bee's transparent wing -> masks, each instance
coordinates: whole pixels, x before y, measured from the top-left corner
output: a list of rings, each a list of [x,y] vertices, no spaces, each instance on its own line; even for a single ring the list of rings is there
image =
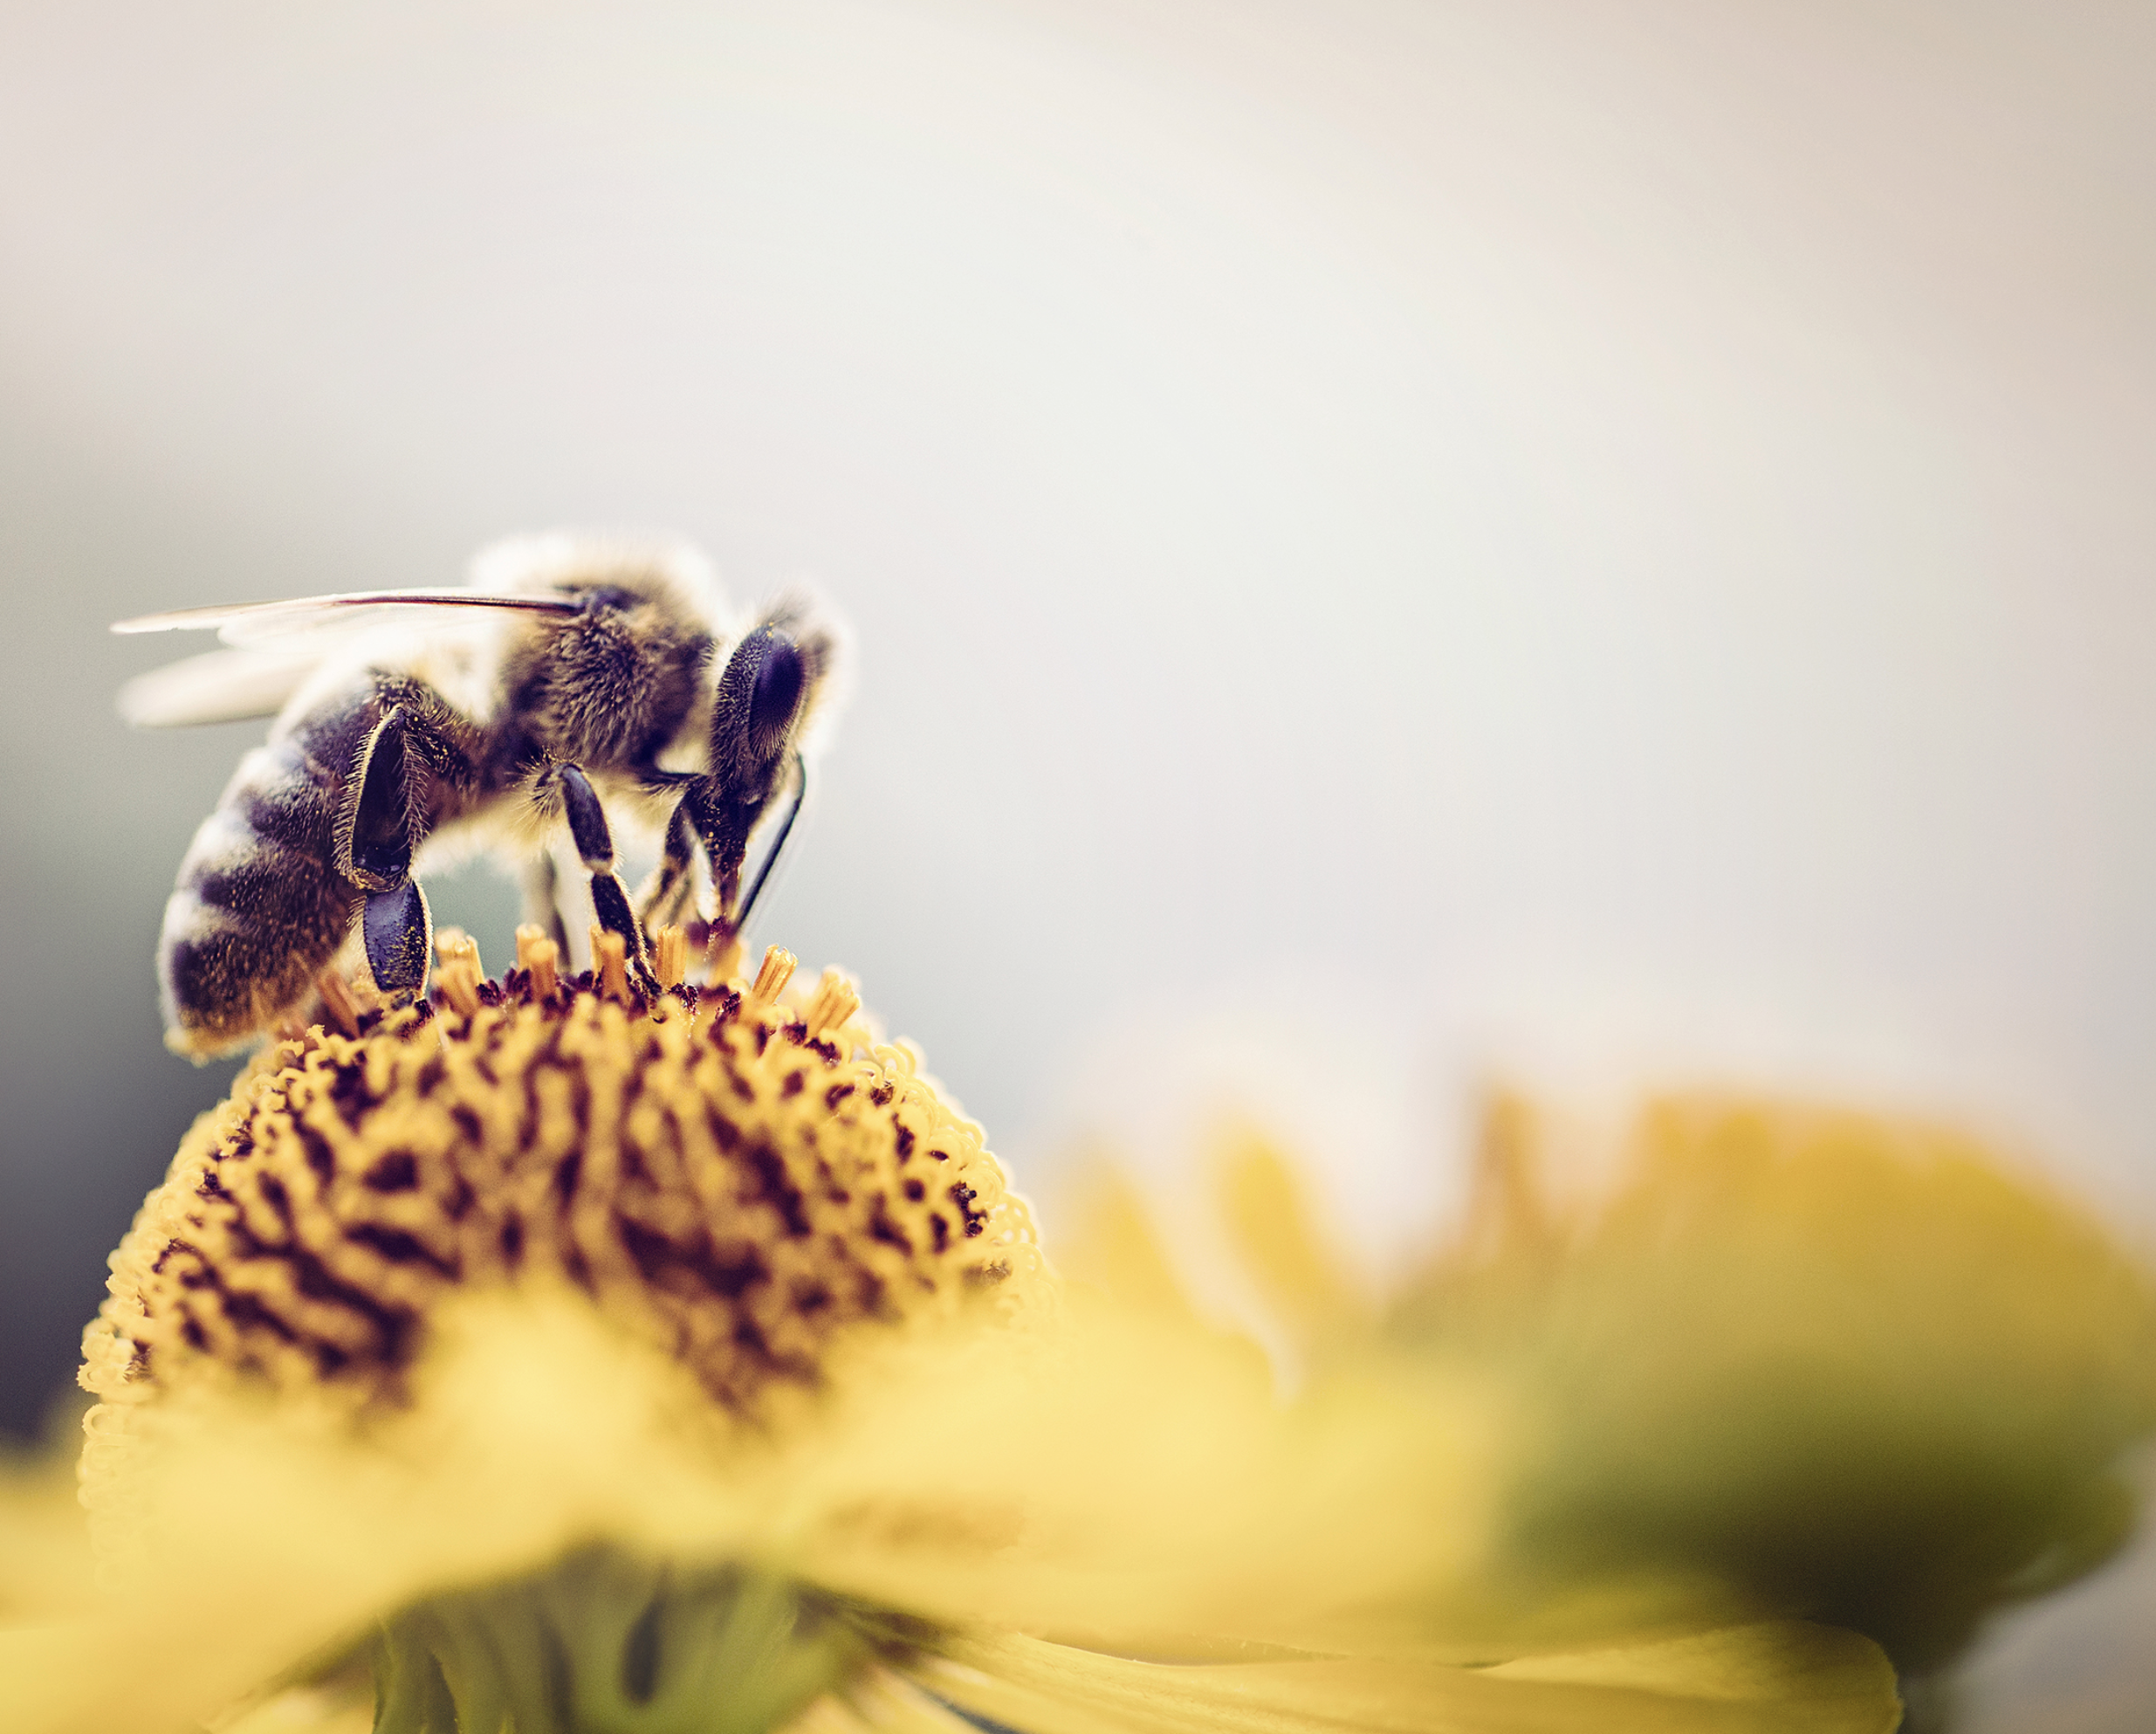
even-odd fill
[[[137,727],[169,727],[268,717],[277,714],[322,660],[318,655],[272,654],[247,650],[223,650],[190,657],[152,670],[125,683],[118,696],[118,709],[124,720]]]
[[[271,716],[278,712],[310,673],[352,635],[411,607],[505,609],[558,615],[576,613],[580,604],[563,598],[493,594],[465,588],[387,590],[336,594],[268,602],[182,609],[123,620],[110,630],[123,635],[212,629],[232,650],[184,659],[141,676],[125,685],[118,699],[121,716],[137,726],[168,726]]]
[[[284,601],[181,609],[115,622],[111,630],[124,635],[189,630],[216,630],[222,642],[237,646],[287,645],[309,637],[327,626],[339,633],[386,617],[389,610],[413,606],[499,609],[560,615],[576,614],[581,604],[570,599],[484,593],[463,588],[399,589],[334,594]]]

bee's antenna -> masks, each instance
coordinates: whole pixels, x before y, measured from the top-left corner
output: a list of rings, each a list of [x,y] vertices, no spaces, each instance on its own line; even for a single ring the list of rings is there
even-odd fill
[[[798,749],[793,755],[795,788],[793,796],[773,839],[730,926],[736,934],[744,928],[784,849],[805,800],[807,783],[806,762]]]

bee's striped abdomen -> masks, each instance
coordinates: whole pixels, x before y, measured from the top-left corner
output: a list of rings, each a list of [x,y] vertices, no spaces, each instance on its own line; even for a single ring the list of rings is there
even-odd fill
[[[335,868],[334,832],[342,789],[378,706],[371,683],[347,700],[302,716],[244,759],[217,807],[194,837],[167,906],[160,945],[160,969],[170,1044],[183,1052],[205,1056],[243,1043],[308,1000],[316,979],[347,937],[361,893]]]

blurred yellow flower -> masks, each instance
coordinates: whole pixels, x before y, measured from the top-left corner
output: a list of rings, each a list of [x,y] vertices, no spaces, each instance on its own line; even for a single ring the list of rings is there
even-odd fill
[[[1640,1117],[1617,1184],[1603,1196],[1566,1198],[1550,1184],[1539,1117],[1524,1102],[1499,1100],[1486,1124],[1477,1196],[1462,1232],[1370,1321],[1293,1231],[1278,1160],[1253,1147],[1232,1166],[1229,1196],[1277,1298],[1322,1355],[1367,1352],[1372,1340],[1431,1365],[1474,1372],[1509,1394],[1521,1421],[1503,1474],[1501,1533],[1481,1588],[1528,1603],[1633,1573],[1761,1615],[1814,1619],[1873,1637],[1919,1689],[1950,1669],[1991,1612],[2069,1582],[2108,1558],[2132,1532],[2143,1450],[2156,1430],[2156,1278],[2095,1221],[1963,1136],[1921,1124],[1761,1100],[1698,1095],[1654,1103]]]
[[[50,1477],[23,1470],[0,1501],[0,1726],[30,1734],[315,1728],[403,1734],[724,1734],[1005,1724],[1033,1734],[1487,1730],[1879,1731],[1899,1718],[1891,1670],[1864,1638],[1792,1620],[1736,1622],[1727,1609],[1642,1624],[1643,1600],[1572,1585],[1526,1620],[1478,1596],[1518,1403],[1501,1380],[1382,1346],[1318,1369],[1288,1403],[1248,1345],[1205,1331],[1156,1284],[1103,1298],[1068,1287],[1040,1256],[1026,1203],[906,1052],[879,1042],[840,978],[789,998],[781,953],[754,981],[636,1001],[618,973],[560,981],[536,948],[498,985],[453,957],[430,1007],[395,1014],[333,1003],[332,1023],[276,1045],[196,1126],[113,1261],[112,1298],[86,1338],[93,1410],[81,1473],[96,1554],[64,1522]],[[1480,1609],[1447,1628],[1428,1611]]]

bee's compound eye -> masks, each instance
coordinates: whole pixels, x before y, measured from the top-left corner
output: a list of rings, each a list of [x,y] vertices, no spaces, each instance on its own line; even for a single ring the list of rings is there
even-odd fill
[[[791,641],[775,635],[766,640],[756,672],[749,705],[749,731],[759,744],[767,744],[772,737],[784,733],[794,718],[807,676],[801,653]]]
[[[617,587],[601,586],[585,591],[580,599],[584,612],[590,613],[626,610],[635,606],[641,599],[632,592]]]

